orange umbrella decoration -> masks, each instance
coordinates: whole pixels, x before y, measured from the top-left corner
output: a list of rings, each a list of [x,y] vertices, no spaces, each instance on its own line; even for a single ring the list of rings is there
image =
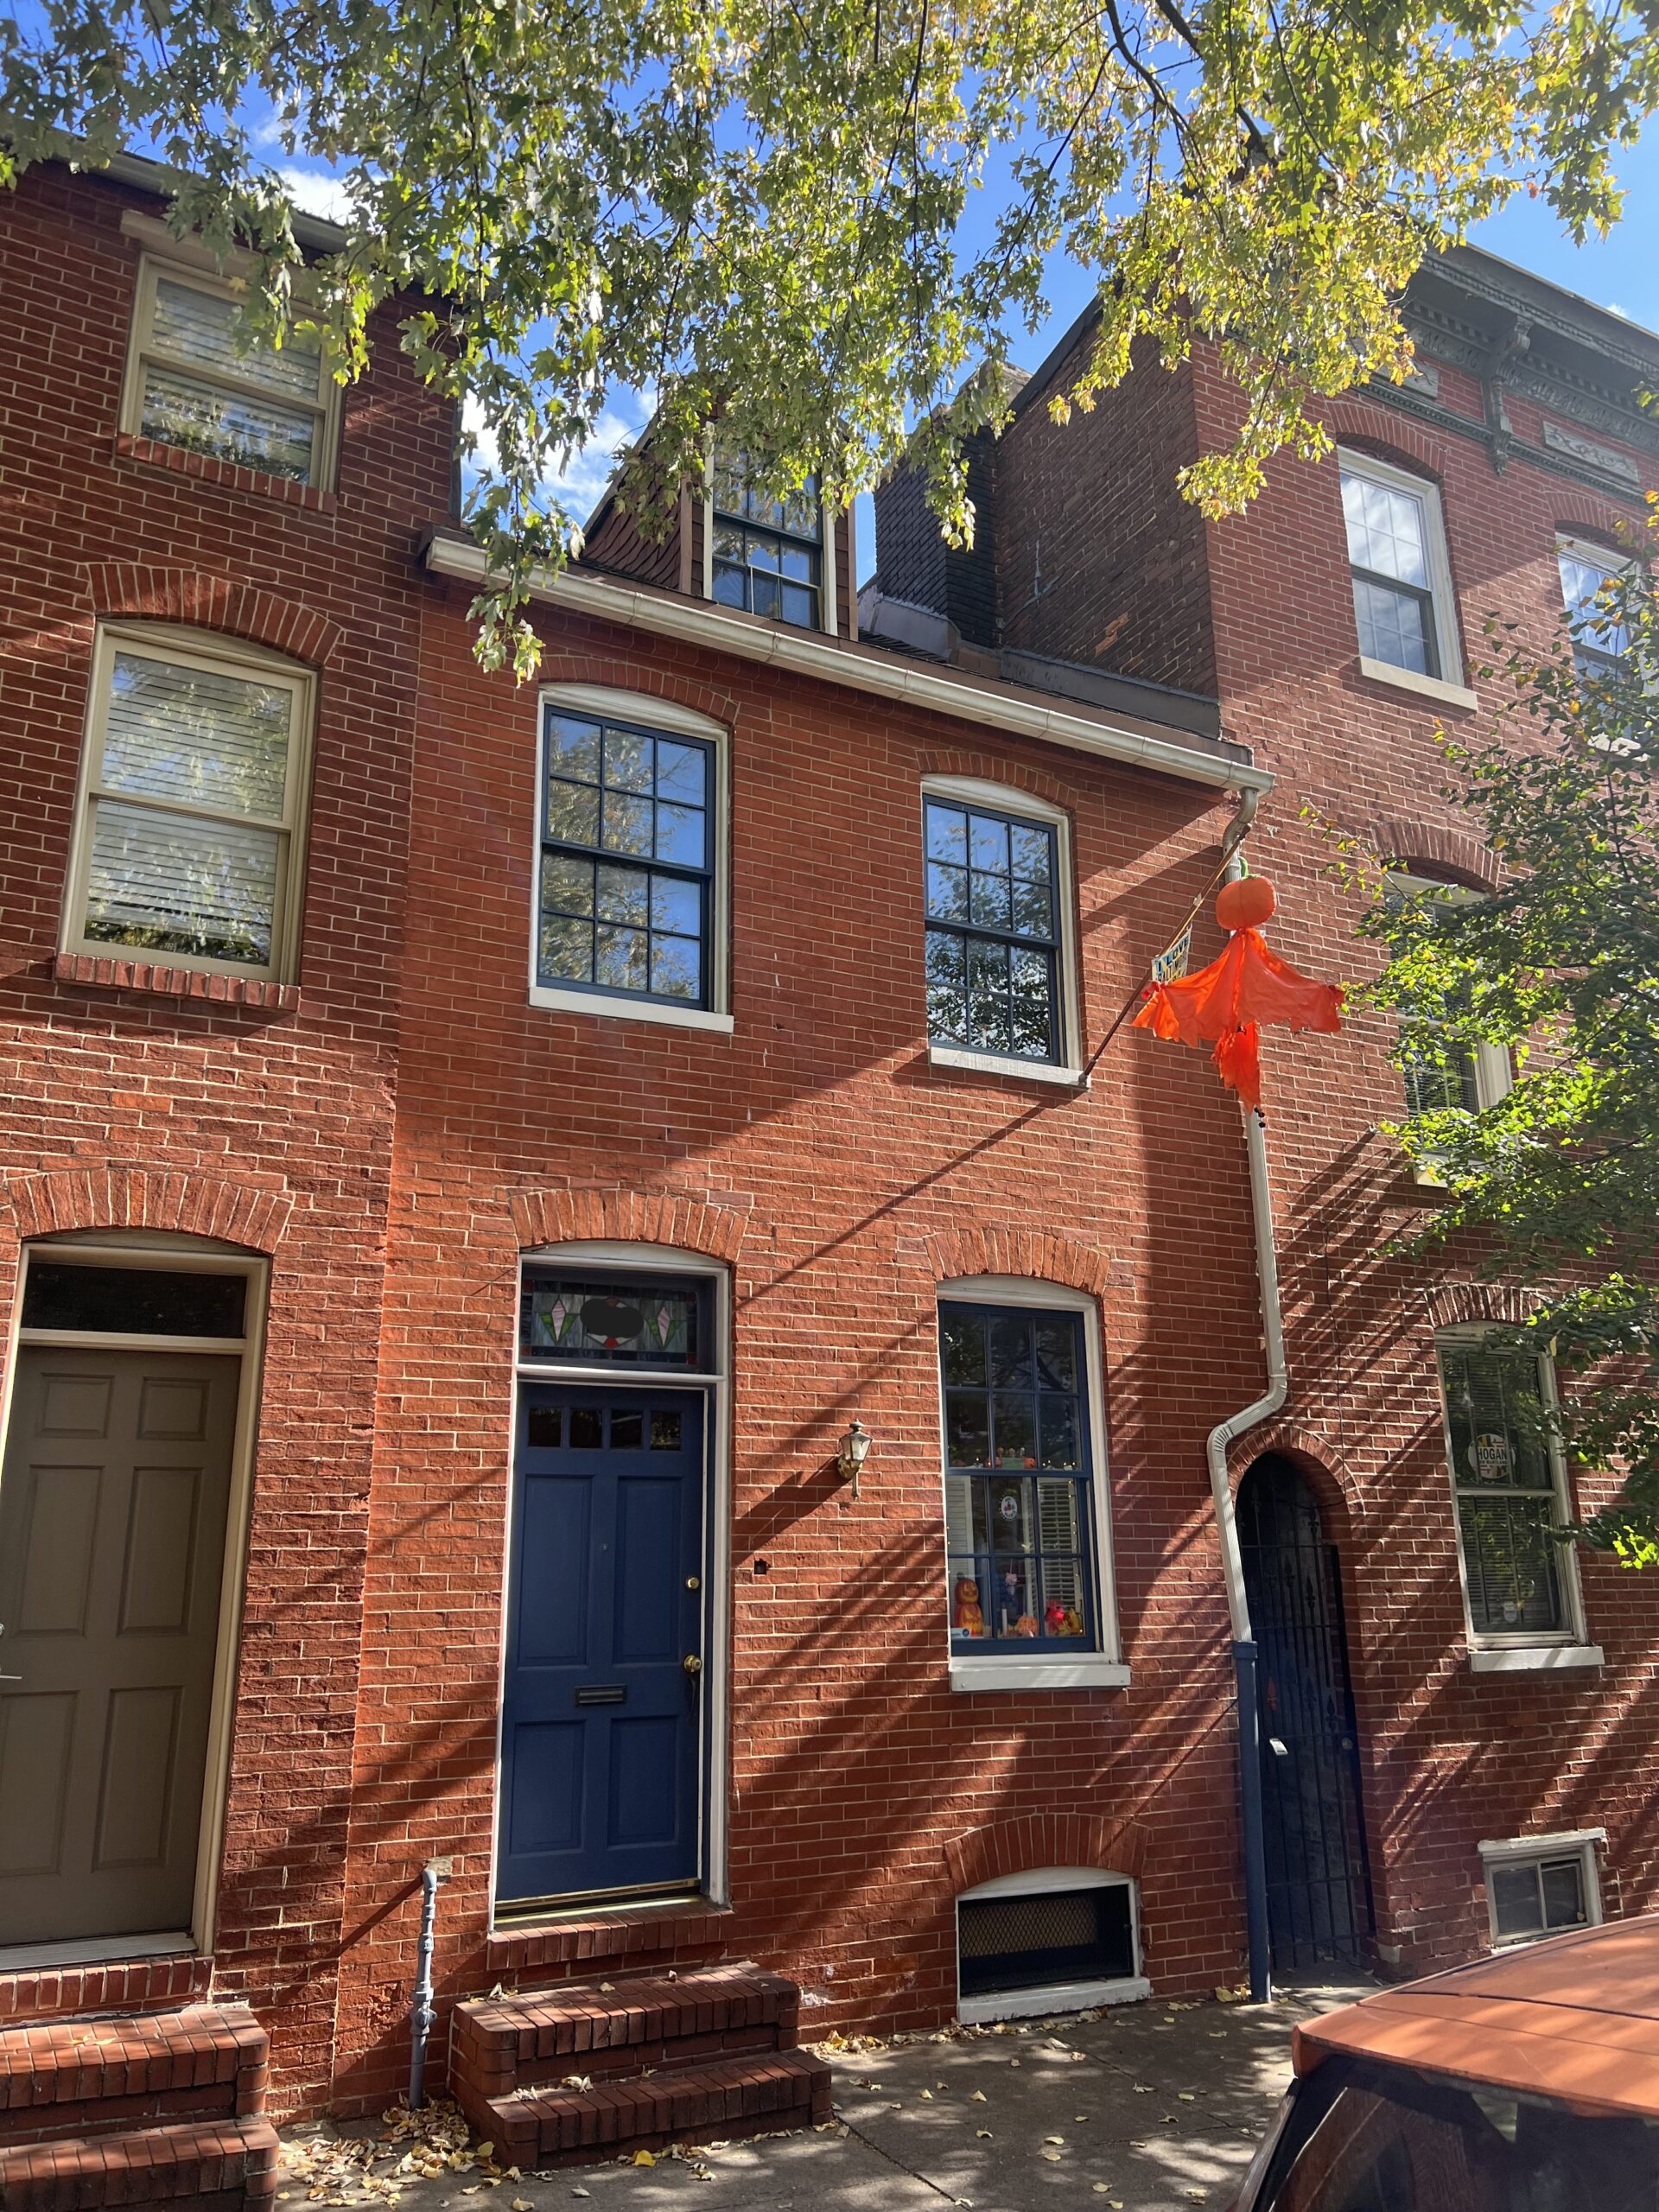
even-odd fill
[[[1339,1031],[1342,988],[1306,977],[1270,950],[1258,927],[1275,911],[1276,897],[1271,883],[1262,877],[1245,877],[1224,886],[1216,900],[1217,921],[1231,934],[1219,957],[1191,977],[1151,985],[1132,1027],[1192,1046],[1211,1044],[1216,1071],[1247,1108],[1261,1112],[1259,1027],[1264,1023],[1331,1033]]]

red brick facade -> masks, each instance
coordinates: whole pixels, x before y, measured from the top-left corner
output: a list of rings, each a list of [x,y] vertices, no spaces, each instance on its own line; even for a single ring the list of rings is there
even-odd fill
[[[17,762],[0,872],[9,1088],[0,1267],[29,1239],[92,1229],[202,1236],[270,1258],[270,1288],[211,1985],[270,2030],[274,2099],[285,2110],[377,2107],[404,2084],[423,1862],[453,1862],[438,1907],[439,2066],[451,2007],[507,1974],[555,1982],[594,1960],[753,1959],[800,1982],[804,2024],[934,2024],[956,2004],[955,1898],[965,1886],[1036,1866],[1088,1866],[1136,1881],[1145,1974],[1169,1995],[1236,1979],[1243,1946],[1228,1618],[1204,1456],[1207,1431],[1262,1389],[1260,1322],[1239,1118],[1200,1059],[1121,1033],[1083,1089],[937,1064],[927,1053],[919,812],[925,776],[972,776],[1061,810],[1074,855],[1078,1027],[1091,1052],[1216,868],[1226,788],[996,729],[988,709],[902,700],[592,611],[541,605],[542,683],[596,685],[709,716],[728,736],[731,1033],[530,1004],[526,984],[537,806],[538,697],[472,658],[466,587],[423,568],[421,542],[450,500],[449,423],[390,345],[346,398],[338,485],[317,495],[115,434],[137,251],[120,225],[139,193],[44,170],[24,181],[0,232],[16,340],[0,377],[0,711]],[[697,1255],[729,1284],[729,1444],[717,1487],[728,1549],[724,1863],[707,1870],[715,1902],[630,1923],[491,1929],[519,1255],[570,1243]],[[1395,1097],[1376,1028],[1268,1055],[1294,1388],[1283,1420],[1236,1455],[1281,1449],[1310,1470],[1342,1550],[1355,1649],[1380,1942],[1408,1967],[1474,1948],[1479,1836],[1605,1823],[1609,1904],[1643,1902],[1655,1872],[1639,1822],[1659,1586],[1591,1565],[1585,1594],[1604,1674],[1471,1678],[1466,1663],[1431,1351],[1436,1308],[1377,1251],[1409,1194],[1376,1125]],[[1057,431],[1033,408],[994,455],[995,568],[974,582],[1004,645],[1222,698],[1225,735],[1281,775],[1252,849],[1282,883],[1281,945],[1319,975],[1354,971],[1351,918],[1298,802],[1478,882],[1490,868],[1438,798],[1431,708],[1360,680],[1332,472],[1286,463],[1249,518],[1205,530],[1168,497],[1169,474],[1220,422],[1225,401],[1204,364]],[[58,949],[94,621],[112,615],[251,639],[316,671],[320,698],[298,974],[261,986]],[[943,1608],[937,1302],[941,1283],[977,1275],[1038,1278],[1092,1300],[1103,1355],[1116,1612],[1127,1686],[953,1691]],[[1344,404],[1344,433],[1399,448],[1441,478],[1467,636],[1490,595],[1544,621],[1557,524],[1605,531],[1622,503],[1529,465],[1529,404],[1515,394],[1510,461],[1361,399]],[[0,2020],[204,1995],[197,1968],[0,1973]],[[836,1441],[855,1413],[876,1439],[856,1499],[836,1474]],[[1060,469],[1064,528],[1035,558]],[[1448,366],[1443,401],[1480,413]]]

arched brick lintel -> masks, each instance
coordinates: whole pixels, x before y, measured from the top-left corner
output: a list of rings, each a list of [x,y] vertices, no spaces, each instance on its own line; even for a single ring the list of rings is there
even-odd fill
[[[1326,1517],[1326,1536],[1339,1542],[1347,1538],[1363,1511],[1363,1499],[1327,1440],[1318,1432],[1290,1421],[1247,1431],[1230,1448],[1230,1470],[1235,1491],[1251,1465],[1263,1457],[1278,1456],[1289,1459],[1308,1481]]]
[[[1490,1322],[1522,1325],[1540,1304],[1536,1294],[1521,1287],[1494,1282],[1465,1282],[1437,1286],[1427,1294],[1431,1323],[1437,1331],[1463,1324]]]
[[[1013,793],[1026,792],[1070,811],[1076,807],[1076,787],[1042,770],[1004,755],[958,748],[934,748],[923,753],[918,766],[924,776],[957,776],[1005,786]]]
[[[1370,840],[1379,856],[1408,866],[1414,862],[1444,868],[1481,886],[1497,888],[1503,880],[1497,856],[1471,836],[1449,828],[1402,817],[1378,818],[1371,826]]]
[[[1392,410],[1349,396],[1329,402],[1322,410],[1324,423],[1335,437],[1367,448],[1408,467],[1416,467],[1439,482],[1446,476],[1448,455],[1444,443]]]
[[[656,697],[702,714],[730,730],[741,718],[739,702],[731,693],[668,669],[656,668],[645,660],[619,654],[575,652],[556,642],[545,646],[537,672],[537,684],[582,683],[639,695],[641,714],[648,721],[650,701]]]
[[[694,1251],[731,1262],[737,1259],[747,1226],[747,1212],[734,1205],[672,1192],[646,1192],[618,1188],[540,1190],[512,1193],[508,1201],[520,1249],[578,1241],[644,1243]]]
[[[285,1229],[295,1202],[289,1192],[261,1190],[192,1172],[158,1173],[119,1168],[65,1170],[10,1178],[4,1189],[22,1239],[79,1230],[148,1228],[215,1238],[260,1252],[273,1252]]]
[[[1037,1813],[988,1825],[945,1843],[943,1854],[955,1895],[990,1879],[1051,1867],[1080,1867],[1115,1872],[1139,1879],[1144,1866],[1149,1838],[1143,1824],[1082,1813]]]
[[[133,563],[86,563],[84,572],[93,609],[101,617],[128,617],[168,621],[244,638],[319,668],[333,661],[344,645],[343,626],[315,610],[254,585],[194,569]]]
[[[1064,1236],[1029,1229],[1005,1229],[975,1226],[936,1232],[925,1238],[925,1248],[936,1281],[942,1281],[988,1274],[1024,1277],[1057,1283],[1095,1295],[1104,1294],[1110,1265],[1106,1255]]]

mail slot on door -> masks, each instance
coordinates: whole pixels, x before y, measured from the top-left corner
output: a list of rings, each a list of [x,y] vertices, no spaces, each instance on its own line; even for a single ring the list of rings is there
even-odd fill
[[[579,1706],[609,1705],[625,1703],[628,1688],[623,1684],[580,1687],[575,1691],[575,1702]]]

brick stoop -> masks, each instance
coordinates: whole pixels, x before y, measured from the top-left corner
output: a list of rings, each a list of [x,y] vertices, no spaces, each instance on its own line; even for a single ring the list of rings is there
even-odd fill
[[[165,2204],[175,2212],[265,2212],[276,2189],[276,2136],[264,2114],[268,2061],[268,2037],[245,2005],[203,2003],[160,2013],[39,2021],[0,2031],[0,2212],[89,2212]]]
[[[166,2204],[175,2212],[265,2212],[274,2199],[277,2174],[278,2137],[270,2120],[259,2117],[196,2120],[164,2127],[39,2142],[0,2150],[0,2212],[96,2212]]]
[[[617,2151],[788,2131],[830,2118],[830,2075],[828,2065],[796,2048],[799,1993],[795,1984],[750,1965],[638,1976],[610,1985],[569,1984],[517,1997],[474,2000],[456,2007],[451,2037],[450,2086],[471,2124],[497,2144],[497,2158],[517,2164],[544,2166],[591,2162]],[[587,2077],[589,2088],[566,2087],[573,2076]]]

